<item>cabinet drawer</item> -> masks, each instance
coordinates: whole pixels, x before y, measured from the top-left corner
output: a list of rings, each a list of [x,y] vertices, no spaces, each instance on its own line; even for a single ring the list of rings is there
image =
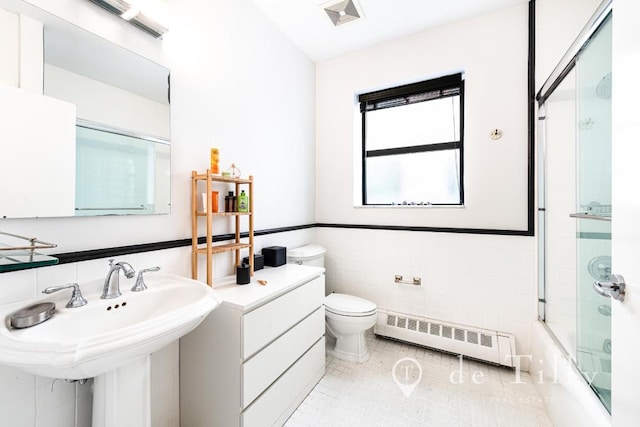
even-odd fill
[[[243,364],[242,371],[242,408],[245,408],[285,371],[324,334],[324,308],[320,307],[305,319]]]
[[[243,316],[242,359],[247,359],[323,304],[324,294],[324,275],[311,281],[248,313]]]
[[[299,404],[321,376],[324,371],[325,359],[325,342],[324,337],[319,340],[288,370],[258,398],[241,415],[241,427],[261,427],[270,426],[275,423],[282,424],[293,409],[292,404]]]

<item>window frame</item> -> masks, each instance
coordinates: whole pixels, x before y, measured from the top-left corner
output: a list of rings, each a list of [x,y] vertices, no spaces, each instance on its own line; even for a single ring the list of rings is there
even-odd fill
[[[465,84],[464,73],[457,73],[423,81],[361,94],[357,97],[360,105],[361,123],[361,169],[362,173],[361,190],[361,200],[362,206],[406,206],[404,205],[367,203],[367,189],[366,168],[367,158],[436,151],[459,150],[459,203],[430,203],[426,205],[409,205],[413,206],[464,206],[464,82]],[[460,119],[459,140],[438,143],[371,150],[367,150],[366,138],[367,120],[366,112],[387,108],[392,108],[418,102],[427,102],[433,100],[446,98],[452,96],[459,96]],[[412,96],[429,93],[439,92],[439,95],[420,101],[408,101],[402,102],[401,98],[408,98]],[[379,103],[389,102],[393,103],[394,99],[398,101],[396,105],[378,106]]]

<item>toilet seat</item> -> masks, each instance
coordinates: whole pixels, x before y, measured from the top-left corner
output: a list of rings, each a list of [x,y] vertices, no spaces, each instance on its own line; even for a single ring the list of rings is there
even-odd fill
[[[333,314],[350,317],[360,317],[371,316],[377,312],[377,307],[375,303],[365,299],[351,295],[337,293],[333,293],[325,297],[324,303],[326,311]]]

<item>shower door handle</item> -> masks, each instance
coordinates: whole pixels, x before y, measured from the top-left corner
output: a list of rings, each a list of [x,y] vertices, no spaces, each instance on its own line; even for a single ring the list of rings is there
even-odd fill
[[[625,290],[626,284],[623,277],[617,274],[611,274],[611,282],[607,282],[595,281],[593,284],[593,289],[599,294],[606,297],[610,297],[621,302],[624,301],[625,295]]]

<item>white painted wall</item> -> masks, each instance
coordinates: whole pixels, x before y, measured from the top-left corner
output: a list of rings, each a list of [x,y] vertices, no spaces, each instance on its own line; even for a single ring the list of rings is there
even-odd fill
[[[0,8],[0,57],[5,58],[0,64],[0,84],[16,87],[19,87],[19,71],[18,67],[19,61],[19,20],[18,15],[4,10]]]
[[[39,238],[57,243],[59,247],[48,254],[186,238],[191,234],[190,205],[190,176],[193,169],[202,171],[209,166],[209,147],[220,148],[223,169],[235,162],[244,175],[255,175],[255,227],[260,230],[315,222],[314,103],[315,65],[304,55],[247,0],[170,0],[170,30],[163,41],[156,40],[84,0],[29,0],[33,4],[171,68],[172,94],[172,211],[170,215],[130,217],[0,219],[0,230]],[[79,387],[77,399],[75,386],[24,374],[17,370],[0,367],[0,411],[4,422],[13,427],[29,426],[66,427],[74,424],[76,409],[80,426],[87,426],[91,398],[85,386]],[[73,281],[85,282],[106,275],[107,259],[0,274],[0,305],[32,298],[45,286]],[[152,357],[153,426],[178,426],[177,387],[178,348],[176,343]],[[160,265],[164,271],[190,276],[190,251],[189,247],[122,257],[137,268]],[[296,232],[273,234],[257,238],[257,250],[270,245],[298,246],[315,240],[315,230],[309,229]],[[221,256],[215,263],[215,277],[231,273],[229,257]],[[216,234],[230,232],[229,223],[223,222],[213,230]]]
[[[210,147],[219,147],[221,169],[226,170],[234,162],[244,176],[251,175],[255,177],[254,191],[255,227],[259,229],[310,223],[314,222],[314,179],[315,174],[314,151],[314,65],[247,0],[237,1],[217,0],[170,1],[170,31],[164,41],[167,56],[171,58],[172,102],[172,180],[180,185],[172,188],[173,211],[186,220],[181,236],[189,234],[190,218],[181,214],[188,212],[190,200],[188,188],[192,168],[203,171],[210,166]]]
[[[461,21],[333,59],[317,63],[317,92],[316,123],[318,172],[317,181],[317,221],[324,223],[346,223],[527,230],[527,46],[528,8],[523,5]],[[362,173],[353,166],[360,163],[360,144],[354,141],[354,135],[360,134],[359,113],[355,113],[358,94],[449,73],[464,69],[465,75],[464,169],[465,206],[461,208],[353,208],[354,192],[359,191],[361,186],[352,184]],[[497,141],[490,139],[490,131],[495,128],[502,129],[505,135]]]
[[[42,94],[43,90],[43,83],[42,78],[43,64],[42,60],[43,56],[43,26],[41,22],[28,16],[21,14],[19,18],[20,26],[20,59],[19,63],[20,77],[20,87],[38,94]]]
[[[36,5],[55,12],[63,18],[106,36],[154,59],[163,58],[163,63],[171,68],[172,90],[172,213],[168,215],[132,217],[58,218],[0,220],[0,228],[8,232],[33,235],[58,244],[56,253],[185,238],[190,237],[190,174],[193,169],[203,171],[209,166],[209,147],[219,147],[224,170],[234,161],[245,175],[255,175],[255,228],[260,229],[314,223],[314,65],[248,1],[177,1],[171,4],[170,31],[163,41],[156,40],[125,23],[115,20],[94,5],[80,0],[33,1]],[[216,232],[230,231],[228,225]]]
[[[26,15],[5,10],[0,3],[0,34],[1,38],[0,45],[0,55],[3,59],[0,68],[0,84],[26,89],[38,94],[42,93],[43,82],[42,78],[43,38],[43,27],[41,22]]]
[[[550,74],[574,41],[602,0],[536,0],[536,52],[536,90],[539,90]]]

